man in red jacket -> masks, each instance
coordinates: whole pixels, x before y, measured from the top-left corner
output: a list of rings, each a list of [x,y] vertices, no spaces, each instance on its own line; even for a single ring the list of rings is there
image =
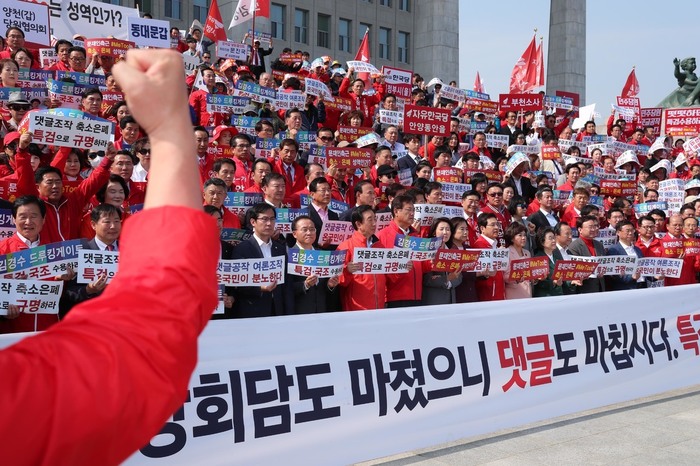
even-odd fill
[[[148,133],[154,152],[145,209],[126,224],[121,242],[119,273],[101,296],[75,307],[64,320],[39,335],[25,339],[0,353],[0,389],[10,396],[0,397],[0,435],[3,439],[2,462],[6,464],[120,464],[156,434],[167,419],[184,401],[188,384],[197,360],[197,338],[207,323],[216,304],[216,266],[219,255],[218,231],[214,220],[202,212],[192,136],[185,96],[172,89],[183,89],[182,59],[175,52],[159,50],[129,50],[124,61],[115,65],[113,73],[126,94],[129,107]],[[188,286],[180,286],[185,276]]]
[[[682,244],[684,237],[682,233],[683,229],[683,219],[680,214],[674,214],[669,217],[667,227],[667,234],[663,237],[661,241],[664,248],[664,257],[682,258],[683,260],[680,278],[673,278],[667,277],[665,280],[665,286],[673,286],[691,284],[697,283],[695,277],[696,271],[696,256],[685,255]],[[676,245],[680,242],[680,247]]]
[[[373,95],[365,95],[365,82],[361,79],[355,79],[351,81],[350,77],[354,76],[354,68],[350,67],[348,70],[348,74],[341,83],[339,89],[339,96],[345,98],[350,98],[352,102],[352,110],[358,110],[363,113],[365,122],[371,122],[374,114],[374,107],[380,103],[383,97],[385,88],[383,84],[377,87],[377,92]]]
[[[392,308],[399,307],[416,306],[421,304],[422,294],[422,285],[424,266],[420,261],[412,261],[408,273],[387,274],[387,307]],[[393,221],[378,233],[379,240],[387,247],[394,247],[397,236],[402,235],[420,237],[419,233],[413,226],[415,215],[413,198],[406,195],[399,195],[394,198],[391,205]]]
[[[504,196],[504,186],[499,183],[490,183],[487,189],[486,196],[486,204],[482,210],[482,213],[491,213],[495,215],[499,224],[498,241],[498,247],[505,247],[504,233],[505,229],[509,226],[512,220],[510,213],[504,204],[503,194]]]
[[[285,183],[286,189],[285,194],[285,198],[291,198],[294,193],[304,189],[306,185],[304,174],[304,169],[296,160],[299,149],[298,143],[293,139],[286,138],[282,140],[279,147],[280,159],[273,163],[273,171],[282,175],[285,179]]]
[[[502,271],[488,271],[479,276],[476,283],[477,294],[480,301],[505,300],[505,290],[504,275]],[[481,231],[480,235],[471,247],[478,249],[498,249],[498,242],[500,227],[497,216],[492,213],[481,213],[478,218],[478,224]]]
[[[370,206],[361,206],[354,210],[351,217],[352,224],[355,231],[353,236],[339,245],[338,250],[347,250],[343,273],[340,278],[342,309],[345,311],[381,309],[385,307],[386,297],[386,276],[382,274],[367,274],[357,273],[360,269],[360,264],[352,262],[355,248],[380,248],[385,247],[375,235],[376,227],[376,215]]]

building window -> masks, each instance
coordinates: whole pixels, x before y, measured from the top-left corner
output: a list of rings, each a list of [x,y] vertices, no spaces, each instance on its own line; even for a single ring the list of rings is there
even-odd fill
[[[338,51],[350,52],[351,32],[351,21],[346,19],[341,18],[338,22]]]
[[[308,39],[307,35],[308,31],[308,11],[299,9],[295,9],[295,35],[294,40],[299,43],[308,44]]]
[[[410,0],[398,0],[398,9],[402,11],[410,12]]]
[[[151,15],[153,11],[152,2],[151,0],[140,0],[135,2],[135,4],[139,6],[140,10],[141,11],[145,14],[146,13],[151,13]],[[121,0],[119,0],[120,2],[121,4]]]
[[[368,24],[364,23],[359,23],[358,30],[358,46],[362,41],[366,32],[369,33],[371,28],[372,27]]]
[[[409,56],[409,52],[410,34],[408,33],[399,31],[397,38],[397,58],[398,62],[407,64],[410,63]]]
[[[273,38],[278,39],[285,40],[285,6],[277,4],[272,3],[270,7],[271,35]]]
[[[391,8],[392,6],[392,1],[390,0],[379,0],[379,5],[384,6]]]
[[[106,3],[114,5],[118,5],[121,6],[121,0],[102,0],[102,3]]]
[[[331,16],[322,14],[319,13],[317,17],[317,46],[325,48],[330,48],[330,34]]]
[[[391,60],[391,29],[380,27],[378,40],[379,46],[379,58]]]
[[[199,20],[203,24],[205,24],[208,15],[208,11],[207,0],[193,0],[193,19]]]
[[[164,13],[165,17],[176,19],[181,19],[180,9],[181,5],[181,0],[165,0],[164,5]]]

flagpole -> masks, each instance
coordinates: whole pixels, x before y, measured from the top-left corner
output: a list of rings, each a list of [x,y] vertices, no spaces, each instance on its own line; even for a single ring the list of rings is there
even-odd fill
[[[255,23],[257,4],[257,0],[253,0],[253,4],[252,29],[251,48],[256,54],[257,52],[254,47],[255,37]]]

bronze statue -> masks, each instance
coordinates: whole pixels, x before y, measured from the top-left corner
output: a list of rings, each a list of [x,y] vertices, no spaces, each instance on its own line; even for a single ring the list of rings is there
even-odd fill
[[[700,106],[700,81],[695,73],[696,65],[696,60],[693,56],[680,61],[675,57],[673,62],[675,67],[673,75],[677,78],[679,87],[662,100],[657,106],[666,108]]]

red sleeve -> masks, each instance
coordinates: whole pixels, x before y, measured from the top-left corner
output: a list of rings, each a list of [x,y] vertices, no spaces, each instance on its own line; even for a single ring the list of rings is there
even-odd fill
[[[56,153],[50,165],[53,167],[58,168],[64,174],[65,165],[67,161],[69,155],[71,151],[71,149],[67,147],[60,147]]]
[[[570,119],[568,117],[564,117],[564,119],[554,128],[555,134],[558,137],[561,133],[569,124]]]
[[[76,306],[65,319],[45,332],[25,339],[0,353],[0,386],[6,395],[0,398],[0,410],[6,420],[0,427],[3,444],[2,458],[8,464],[119,464],[156,434],[170,415],[182,404],[197,357],[197,337],[207,323],[216,304],[216,265],[219,253],[218,234],[214,221],[202,212],[180,207],[164,207],[140,213],[124,226],[119,274],[101,296]]]
[[[105,157],[100,163],[100,165],[93,170],[88,178],[81,182],[77,188],[68,195],[70,199],[73,199],[84,205],[95,195],[100,188],[108,182],[110,173],[109,168],[112,162],[109,158]]]
[[[31,166],[30,155],[26,150],[20,149],[18,149],[15,155],[17,182],[17,197],[25,195],[31,195],[38,196],[38,191],[36,187],[33,170]]]
[[[342,97],[348,97],[348,90],[350,87],[350,82],[349,78],[345,77],[341,82],[338,93]]]
[[[606,126],[607,128],[607,135],[610,136],[612,131],[612,127],[614,124],[614,115],[611,114],[608,119],[607,122]]]

